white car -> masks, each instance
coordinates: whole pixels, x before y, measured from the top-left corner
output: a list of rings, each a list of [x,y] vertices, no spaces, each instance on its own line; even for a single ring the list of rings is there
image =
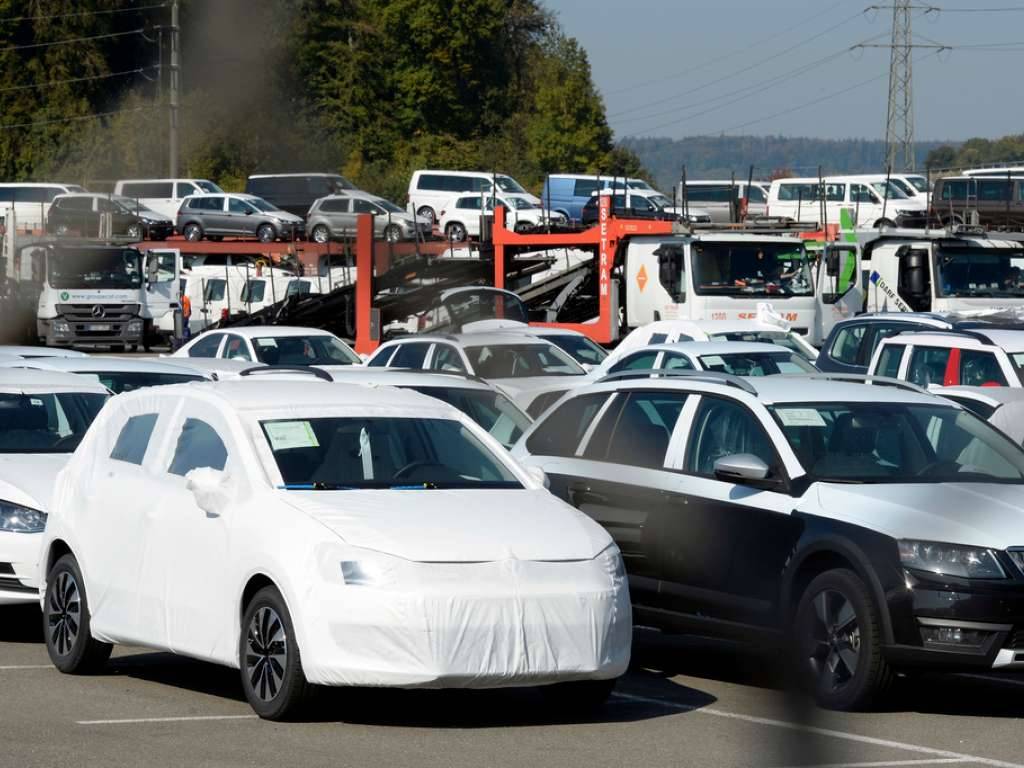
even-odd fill
[[[215,382],[128,393],[110,401],[59,480],[40,559],[47,646],[51,660],[63,673],[83,672],[103,664],[115,643],[132,643],[239,668],[246,697],[259,716],[276,720],[294,713],[309,685],[478,688],[556,684],[554,692],[588,705],[603,701],[629,662],[632,619],[622,559],[607,532],[545,490],[541,474],[524,471],[490,436],[455,408],[422,395],[386,387],[267,380],[259,382]]]
[[[61,373],[34,370],[0,369],[0,605],[38,602],[37,566],[39,549],[57,474],[64,467],[79,441],[109,396],[109,392],[101,385],[84,377]]]
[[[934,390],[933,393],[958,404],[987,421],[1018,444],[1024,444],[1024,389],[1005,387],[985,387],[953,386]]]
[[[446,203],[439,214],[439,228],[446,238],[460,243],[469,238],[479,238],[481,215],[493,215],[495,204],[493,196],[485,197],[479,194],[470,194],[453,198]],[[505,207],[505,227],[520,232],[527,232],[543,226],[548,222],[554,225],[566,225],[569,220],[561,213],[546,210],[527,195],[515,194],[505,194],[497,198],[497,204]]]
[[[204,332],[177,350],[167,358],[220,358],[230,360],[251,361],[254,365],[315,366],[329,370],[337,366],[360,365],[363,361],[346,343],[329,332],[312,328],[288,326],[244,326]]]
[[[537,337],[508,330],[454,334],[417,334],[390,341],[382,345],[367,361],[367,367],[386,367],[468,373],[479,377],[510,395],[521,409],[532,415],[531,403],[540,392],[564,382],[566,389],[577,376],[581,384],[586,372],[575,360],[553,344]]]
[[[15,368],[56,371],[94,377],[105,387],[116,394],[144,387],[186,383],[192,381],[210,380],[213,375],[167,361],[153,358],[89,356],[85,357],[58,357],[16,360],[0,359],[0,368]]]
[[[908,381],[921,387],[968,386],[1023,388],[1024,384],[1024,331],[1017,329],[1004,329],[997,326],[989,328],[905,332],[883,339],[876,349],[869,367],[869,373]]]
[[[81,358],[89,356],[85,353],[64,347],[54,347],[19,345],[0,345],[0,356],[9,357],[20,357],[29,359],[36,358],[65,357],[72,357]]]

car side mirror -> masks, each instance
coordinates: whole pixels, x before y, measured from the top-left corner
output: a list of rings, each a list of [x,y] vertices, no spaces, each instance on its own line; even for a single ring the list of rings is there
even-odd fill
[[[541,467],[535,466],[527,466],[527,472],[531,478],[546,489],[550,489],[550,480],[545,472]]]
[[[248,209],[245,211],[245,215],[252,215],[254,211],[252,210],[254,209]]]
[[[207,518],[220,517],[231,502],[233,497],[229,474],[209,467],[204,467],[191,470],[186,475],[186,488],[192,492],[197,506],[206,513]]]
[[[756,485],[764,485],[768,480],[770,468],[763,460],[753,454],[734,454],[719,458],[714,463],[713,468],[716,479],[739,484]]]

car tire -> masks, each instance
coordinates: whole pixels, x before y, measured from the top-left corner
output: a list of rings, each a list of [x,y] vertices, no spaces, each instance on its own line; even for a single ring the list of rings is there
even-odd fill
[[[141,241],[143,238],[143,227],[139,224],[131,224],[126,230],[127,237],[135,241]]]
[[[847,711],[866,709],[892,684],[894,673],[882,654],[882,626],[879,610],[864,581],[850,569],[835,569],[824,572],[812,580],[801,597],[795,614],[793,643],[795,671],[799,682],[823,708]]]
[[[331,238],[331,234],[329,228],[323,224],[318,224],[313,229],[311,233],[312,239],[315,242],[321,244],[326,244]]]
[[[394,243],[399,242],[402,238],[402,232],[401,227],[395,224],[391,224],[386,226],[383,233],[385,240],[390,243]]]
[[[884,227],[888,227],[891,228],[896,226],[895,222],[888,218],[882,218],[878,220],[873,225],[875,229],[880,229]]]
[[[463,242],[467,240],[467,232],[465,226],[458,222],[451,222],[446,226],[445,231],[446,238],[451,241],[458,242]]]
[[[190,222],[183,227],[182,234],[185,240],[191,242],[197,242],[203,239],[203,231],[200,225],[194,222]]]
[[[239,656],[242,684],[246,698],[257,715],[267,720],[284,720],[297,714],[305,700],[310,689],[304,674],[293,624],[286,605],[279,591],[271,586],[259,590],[247,606],[242,619],[239,646]]]
[[[436,222],[436,216],[435,212],[431,207],[427,206],[421,206],[417,211],[417,215],[426,218],[430,218],[431,228]]]
[[[534,225],[528,222],[517,222],[514,226],[514,232],[521,234],[529,233],[535,229]]]
[[[596,711],[604,707],[615,687],[617,679],[608,680],[591,680],[560,683],[545,686],[541,689],[545,697],[546,703],[550,709],[561,715],[571,717],[577,714]]]
[[[261,224],[256,231],[256,236],[259,241],[265,243],[273,242],[276,239],[277,235],[276,231],[272,225],[268,224]]]
[[[48,655],[56,668],[65,674],[83,674],[100,670],[111,654],[112,645],[95,640],[91,634],[91,624],[87,597],[80,569],[74,556],[67,553],[59,559],[49,571],[43,609],[44,631]]]

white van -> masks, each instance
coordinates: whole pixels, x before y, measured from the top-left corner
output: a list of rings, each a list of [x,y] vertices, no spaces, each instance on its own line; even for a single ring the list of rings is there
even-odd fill
[[[732,214],[731,200],[734,196],[738,200],[747,199],[747,212],[749,217],[765,216],[769,183],[755,180],[748,185],[746,180],[688,180],[685,184],[685,190],[682,182],[677,183],[677,198],[680,206],[685,198],[689,207],[697,207],[708,211],[713,222],[730,222]]]
[[[865,176],[832,176],[820,180],[815,177],[777,179],[771,183],[768,196],[767,215],[786,218],[820,227],[827,223],[839,224],[841,208],[850,210],[854,227],[869,227],[894,226],[899,218],[903,220],[918,218],[923,222],[928,207],[922,198],[910,198],[896,185],[890,181],[887,186],[885,174]],[[826,222],[822,220],[822,198],[824,202]]]
[[[207,193],[224,194],[223,190],[213,182],[203,179],[133,179],[116,181],[113,193],[138,200],[140,204],[157,212],[175,221],[182,200],[187,196]]]
[[[416,170],[411,177],[408,193],[407,209],[411,213],[436,221],[445,204],[454,197],[468,193],[485,193],[491,191],[492,178],[501,192],[526,196],[532,203],[540,204],[540,199],[526,191],[515,179],[507,175],[478,171]]]
[[[62,194],[87,192],[82,186],[73,184],[53,183],[32,183],[13,182],[9,183],[0,183],[0,216],[4,217],[9,228],[12,220],[17,230],[43,230],[50,206],[54,198]]]

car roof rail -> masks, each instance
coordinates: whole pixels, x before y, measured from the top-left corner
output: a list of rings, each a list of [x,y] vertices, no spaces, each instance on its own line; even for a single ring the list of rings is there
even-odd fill
[[[381,367],[380,370],[433,375],[445,375],[454,376],[462,378],[491,386],[487,380],[477,375],[459,370],[444,370],[392,367]]]
[[[594,383],[606,383],[633,379],[662,377],[667,378],[685,378],[698,381],[721,384],[739,389],[749,394],[758,395],[757,389],[747,380],[741,377],[730,374],[712,371],[703,371],[680,369],[632,369],[609,374],[599,379]]]
[[[961,328],[955,328],[951,329],[925,330],[905,331],[896,336],[916,334],[923,334],[967,338],[971,338],[986,344],[995,344],[987,334],[977,329]],[[1007,330],[1015,330],[1011,328]],[[990,330],[997,330],[993,328]]]
[[[882,386],[889,386],[921,394],[932,394],[929,390],[907,381],[885,376],[865,374],[819,372],[821,373],[793,374],[783,374],[772,377],[779,378],[809,380],[834,381],[852,383],[875,384]]]
[[[335,381],[329,372],[314,366],[267,365],[260,365],[247,368],[239,372],[239,376],[246,377],[256,375],[271,375],[279,373],[297,373],[309,375],[330,382]]]

